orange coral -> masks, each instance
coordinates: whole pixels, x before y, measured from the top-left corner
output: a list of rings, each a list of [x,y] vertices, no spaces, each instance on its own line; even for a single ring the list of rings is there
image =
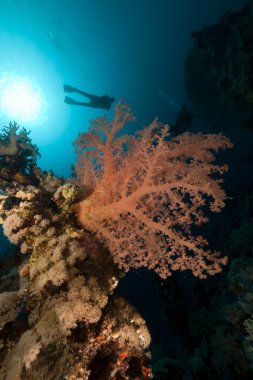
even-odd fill
[[[134,137],[124,135],[116,136],[126,123],[134,118],[127,104],[119,103],[115,109],[115,115],[113,121],[108,121],[103,117],[92,122],[90,130],[80,135],[75,143],[78,158],[76,171],[78,181],[87,190],[85,199],[77,205],[78,218],[81,224],[96,235],[110,250],[116,263],[126,271],[131,267],[137,268],[144,266],[154,270],[164,279],[174,270],[183,270],[190,269],[194,275],[203,278],[208,274],[215,274],[221,270],[222,265],[226,263],[226,258],[220,258],[218,253],[213,253],[208,249],[206,240],[201,236],[193,236],[191,226],[200,225],[208,220],[203,211],[208,205],[211,211],[218,212],[224,205],[225,193],[220,186],[221,180],[217,179],[217,174],[222,174],[228,167],[214,164],[215,152],[222,148],[227,148],[233,146],[224,135],[212,134],[192,134],[186,133],[169,140],[168,126],[159,124],[157,120]],[[215,180],[211,174],[216,174]],[[154,133],[159,129],[159,134]]]

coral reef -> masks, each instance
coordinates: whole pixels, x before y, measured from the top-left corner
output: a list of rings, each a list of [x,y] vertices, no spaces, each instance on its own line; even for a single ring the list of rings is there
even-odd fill
[[[113,294],[120,277],[120,272],[114,265],[109,254],[103,249],[85,232],[76,225],[74,211],[71,206],[77,199],[79,191],[76,186],[48,174],[41,173],[37,167],[39,185],[9,184],[0,200],[1,215],[4,233],[12,243],[19,246],[23,259],[16,273],[16,289],[2,293],[0,297],[0,380],[27,379],[117,379],[133,378],[136,374],[141,379],[148,379],[142,373],[147,367],[150,338],[145,322],[135,309],[122,299],[117,298]],[[9,197],[13,197],[19,201],[9,204]],[[4,276],[2,282],[8,281],[8,276]]]
[[[75,143],[78,156],[75,178],[68,181],[58,178],[51,173],[42,172],[36,165],[37,149],[31,157],[32,144],[18,133],[16,124],[5,131],[2,140],[6,142],[2,152],[4,164],[0,168],[0,215],[4,234],[19,250],[18,268],[10,269],[2,277],[0,301],[0,380],[63,380],[117,380],[130,379],[146,380],[153,377],[149,364],[150,356],[149,348],[151,340],[145,321],[137,311],[123,299],[115,295],[115,290],[120,279],[130,267],[137,268],[143,265],[158,272],[161,277],[169,276],[172,270],[191,270],[194,275],[202,278],[219,272],[226,259],[210,251],[204,238],[193,235],[190,227],[207,221],[202,208],[209,206],[212,211],[218,212],[224,205],[225,193],[221,188],[217,175],[226,171],[226,166],[214,164],[215,152],[232,144],[222,135],[183,134],[169,141],[168,128],[159,124],[156,120],[147,128],[133,136],[115,136],[133,116],[128,106],[120,102],[116,107],[113,122],[107,122],[105,118],[99,118],[93,122],[90,131],[80,135]],[[24,176],[25,180],[15,180],[18,174]],[[4,150],[8,144],[15,150]],[[12,164],[8,165],[10,155]]]

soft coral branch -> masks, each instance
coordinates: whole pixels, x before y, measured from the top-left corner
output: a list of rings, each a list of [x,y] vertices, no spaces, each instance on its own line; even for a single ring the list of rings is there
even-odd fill
[[[83,226],[95,234],[110,250],[116,263],[126,271],[131,267],[137,268],[143,266],[154,269],[163,279],[170,275],[172,270],[183,270],[190,269],[194,275],[203,278],[207,273],[212,274],[219,272],[226,259],[219,257],[219,253],[213,253],[208,249],[206,240],[201,236],[194,236],[191,231],[191,225],[200,225],[208,220],[204,215],[203,209],[208,205],[212,211],[218,212],[224,205],[225,193],[220,186],[221,180],[212,178],[212,174],[223,173],[228,167],[214,164],[215,154],[221,148],[230,148],[231,144],[227,138],[221,135],[184,134],[169,141],[169,126],[159,124],[157,120],[143,130],[137,133],[135,137],[124,135],[117,138],[117,134],[127,122],[134,119],[127,104],[119,103],[115,109],[115,117],[111,123],[104,118],[99,118],[93,122],[89,131],[80,135],[75,143],[78,155],[77,170],[79,182],[86,178],[84,185],[92,189],[89,194],[77,207],[79,220]]]

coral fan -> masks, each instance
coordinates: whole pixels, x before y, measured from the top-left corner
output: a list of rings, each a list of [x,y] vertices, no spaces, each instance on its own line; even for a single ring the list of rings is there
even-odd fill
[[[90,130],[80,135],[74,143],[78,154],[78,160],[76,169],[77,181],[84,187],[85,199],[77,205],[78,219],[83,226],[97,236],[99,240],[106,244],[117,264],[126,271],[131,267],[137,268],[144,266],[154,270],[163,278],[171,275],[171,271],[190,269],[194,275],[203,278],[208,274],[214,274],[220,271],[222,265],[226,263],[226,258],[220,258],[218,253],[213,253],[208,249],[206,240],[201,236],[193,236],[190,226],[199,225],[208,220],[203,211],[208,205],[211,211],[218,212],[224,205],[225,193],[220,186],[220,181],[216,175],[225,172],[228,167],[214,164],[215,152],[222,148],[232,147],[230,141],[222,135],[212,134],[207,135],[186,133],[169,140],[168,126],[159,124],[156,120],[142,131],[137,132],[136,137],[124,135],[116,136],[128,122],[134,119],[128,106],[121,102],[116,106],[114,119],[110,122],[103,117],[92,122]]]

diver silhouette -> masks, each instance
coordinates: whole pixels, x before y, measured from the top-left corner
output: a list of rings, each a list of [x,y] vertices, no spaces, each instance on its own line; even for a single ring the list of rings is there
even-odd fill
[[[93,95],[77,89],[71,86],[64,84],[63,87],[64,87],[64,91],[70,93],[77,93],[82,95],[88,98],[90,102],[80,102],[73,99],[68,96],[65,96],[64,102],[71,105],[77,105],[87,107],[105,109],[109,110],[111,108],[111,104],[115,101],[115,97],[110,97],[107,95],[99,96]]]

